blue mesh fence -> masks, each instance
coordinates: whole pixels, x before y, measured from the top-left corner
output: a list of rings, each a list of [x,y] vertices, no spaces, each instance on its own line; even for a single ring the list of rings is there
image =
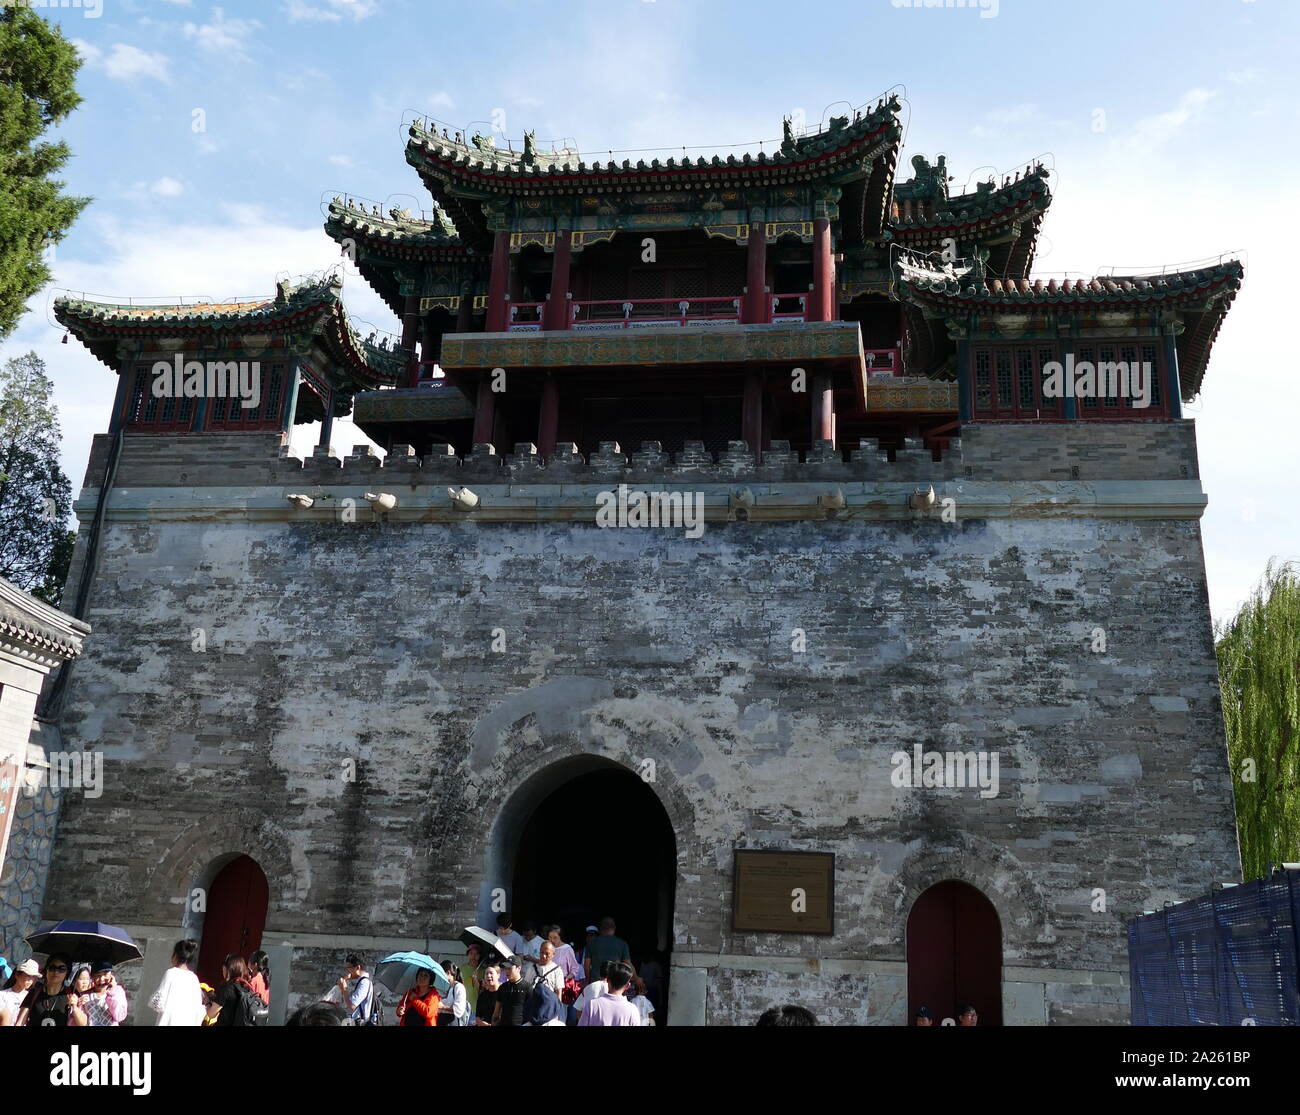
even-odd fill
[[[1278,870],[1269,876],[1133,919],[1128,924],[1133,1025],[1300,1025],[1297,973],[1300,940],[1300,870]]]

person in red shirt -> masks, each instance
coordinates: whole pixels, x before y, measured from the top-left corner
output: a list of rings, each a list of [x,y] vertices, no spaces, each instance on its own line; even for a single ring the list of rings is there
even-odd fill
[[[432,973],[422,969],[417,972],[415,984],[405,995],[396,1010],[400,1026],[437,1026],[438,1013],[441,1005],[441,997],[432,986]]]

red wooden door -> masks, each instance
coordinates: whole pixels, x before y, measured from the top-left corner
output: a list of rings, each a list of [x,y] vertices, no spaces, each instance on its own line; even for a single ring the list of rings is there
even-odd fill
[[[1001,936],[999,919],[993,906],[979,890],[959,881],[946,881],[930,887],[916,901],[908,918],[906,952],[908,976],[909,1026],[919,1006],[928,1005],[936,1026],[946,1017],[956,1018],[958,1002],[968,1001],[977,1008],[979,1026],[999,1026],[1002,1022],[1001,991]]]
[[[221,965],[227,955],[237,954],[247,958],[250,953],[260,948],[268,906],[269,888],[265,874],[254,860],[247,856],[240,856],[222,868],[210,886],[200,948],[198,972],[201,980],[215,987],[221,982]]]

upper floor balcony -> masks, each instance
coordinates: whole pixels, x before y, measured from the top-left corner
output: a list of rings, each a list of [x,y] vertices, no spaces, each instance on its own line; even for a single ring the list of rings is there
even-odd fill
[[[763,324],[777,322],[801,322],[810,320],[811,298],[806,294],[767,294],[767,312],[757,322],[746,321],[744,296],[583,300],[567,299],[567,314],[557,321],[561,328],[582,333],[612,332],[625,329],[705,327],[730,324]],[[547,302],[510,302],[508,314],[507,332],[538,332],[550,326],[546,314]]]

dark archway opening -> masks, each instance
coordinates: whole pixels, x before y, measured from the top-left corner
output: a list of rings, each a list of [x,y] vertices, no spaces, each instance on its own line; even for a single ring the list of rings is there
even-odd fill
[[[1000,921],[993,905],[980,890],[961,881],[949,880],[931,886],[916,899],[908,919],[906,952],[910,1025],[919,1006],[928,1005],[936,1024],[946,1017],[956,1018],[958,1002],[969,1002],[975,1006],[981,1026],[1002,1026],[1002,943]]]
[[[585,944],[585,927],[608,915],[615,919],[617,935],[627,941],[633,962],[639,972],[652,960],[658,964],[659,985],[650,988],[658,1025],[664,1025],[676,870],[676,845],[672,824],[653,790],[636,773],[612,768],[575,775],[540,801],[526,820],[516,848],[512,891],[512,914],[517,932],[526,923],[561,925],[563,938],[580,950]]]
[[[206,896],[206,910],[201,937],[198,970],[200,980],[214,987],[220,984],[222,963],[227,955],[237,954],[247,959],[250,953],[260,948],[268,910],[269,888],[266,876],[256,861],[246,855],[239,855],[225,865],[214,878]]]

